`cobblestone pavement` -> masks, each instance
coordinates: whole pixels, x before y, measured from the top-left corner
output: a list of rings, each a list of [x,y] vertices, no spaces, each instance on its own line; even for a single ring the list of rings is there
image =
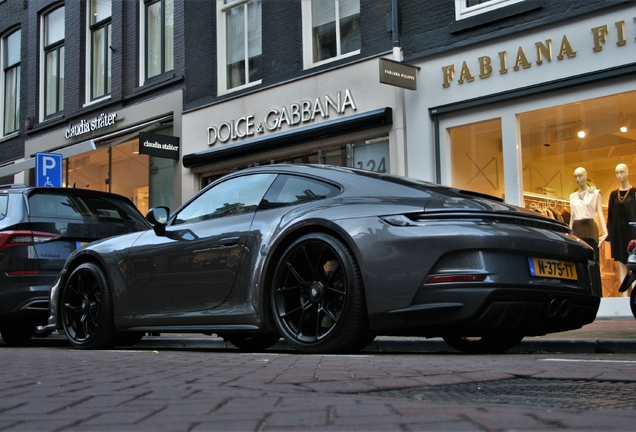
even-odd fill
[[[321,430],[434,430],[484,431],[569,429],[579,431],[636,430],[636,354],[594,353],[543,353],[472,356],[448,351],[411,353],[366,352],[356,355],[301,355],[286,351],[251,354],[225,348],[190,348],[186,339],[181,348],[142,346],[136,348],[101,351],[84,351],[72,349],[60,342],[22,348],[0,347],[0,431],[151,431],[230,430],[234,431]],[[612,322],[609,327],[630,326],[632,321]],[[622,339],[630,343],[630,334],[623,330]]]

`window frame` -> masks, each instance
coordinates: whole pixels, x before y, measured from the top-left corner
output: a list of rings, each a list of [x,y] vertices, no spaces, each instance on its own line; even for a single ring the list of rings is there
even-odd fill
[[[227,27],[227,11],[240,6],[245,8],[244,20],[246,29],[248,17],[247,12],[249,0],[228,0],[228,4],[223,4],[223,0],[217,0],[217,46],[218,60],[217,64],[218,88],[219,95],[258,85],[262,83],[262,78],[253,81],[249,81],[249,71],[248,42],[249,40],[247,31],[245,34],[245,63],[246,83],[231,88],[228,86],[227,61],[227,39],[226,35]],[[262,55],[262,32],[261,34],[261,57]],[[260,18],[262,29],[262,14]]]
[[[11,30],[2,37],[2,86],[1,90],[3,104],[2,105],[2,117],[0,121],[2,122],[2,136],[7,136],[19,131],[20,127],[20,97],[21,75],[21,49],[22,45],[21,40],[22,39],[21,28],[19,27]],[[12,75],[15,80],[13,87],[13,93],[16,97],[12,102],[14,128],[7,131],[8,95],[8,72],[15,71]],[[15,35],[19,33],[18,37],[19,42],[18,51],[18,61],[8,65],[9,48],[8,43],[9,38]]]
[[[497,9],[509,6],[513,4],[522,2],[526,0],[490,0],[481,4],[473,6],[466,6],[466,0],[455,0],[455,17],[457,21],[496,10]]]
[[[361,49],[356,50],[343,54],[341,53],[340,34],[340,25],[336,25],[336,43],[337,55],[327,59],[316,62],[313,59],[313,34],[312,11],[312,0],[302,0],[301,6],[302,24],[302,35],[303,57],[304,69],[308,69],[325,64],[360,54]],[[336,22],[340,23],[339,10],[339,0],[329,0],[334,2],[336,14]],[[362,2],[359,0],[360,7]]]
[[[171,73],[174,71],[174,10],[176,5],[174,0],[140,0],[140,42],[140,86],[153,81]],[[161,58],[160,61],[160,72],[152,76],[148,76],[149,59],[149,33],[148,12],[150,7],[156,5],[158,2],[161,6],[160,45]],[[166,4],[169,2],[172,8],[172,26],[173,30],[172,37],[172,52],[170,56],[171,65],[166,64],[168,56],[166,55],[167,51],[166,42]]]
[[[87,13],[86,36],[86,82],[85,103],[89,104],[100,100],[109,98],[112,90],[112,71],[111,73],[112,57],[111,47],[112,43],[112,0],[111,2],[110,15],[92,24],[92,4],[94,0],[86,0],[87,4],[86,13]],[[95,61],[95,53],[93,41],[96,33],[103,29],[105,36],[103,41],[104,69],[100,75],[104,82],[103,93],[96,96],[94,93],[94,86],[96,75],[94,67]]]
[[[40,56],[40,99],[39,113],[42,120],[56,117],[62,114],[64,109],[64,73],[65,51],[65,5],[62,4],[43,13],[40,18],[40,26],[41,30],[40,41],[41,45]],[[57,77],[55,101],[56,111],[47,114],[48,90],[47,75],[48,69],[48,55],[54,52],[57,52],[56,61],[56,71]],[[46,37],[48,33],[47,20],[51,15],[62,8],[63,10],[64,21],[63,37],[47,45]]]

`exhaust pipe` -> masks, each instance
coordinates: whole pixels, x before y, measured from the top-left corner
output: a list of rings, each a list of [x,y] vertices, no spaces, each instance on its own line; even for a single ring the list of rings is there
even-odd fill
[[[549,303],[547,309],[548,316],[552,318],[556,317],[558,315],[559,317],[564,318],[569,314],[570,308],[570,303],[568,299],[561,300],[554,298]]]

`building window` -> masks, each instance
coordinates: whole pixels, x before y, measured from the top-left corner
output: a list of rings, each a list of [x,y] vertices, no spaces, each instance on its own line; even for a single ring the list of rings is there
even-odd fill
[[[64,48],[65,26],[65,7],[60,7],[44,16],[43,23],[43,61],[44,66],[43,81],[43,117],[45,118],[53,115],[59,112],[63,109],[64,101]]]
[[[459,20],[477,15],[495,10],[516,3],[521,2],[525,0],[455,0],[456,6],[456,20]]]
[[[3,135],[7,135],[19,129],[20,96],[20,68],[21,46],[21,30],[16,30],[2,40],[4,85],[3,91],[4,95]]]
[[[220,65],[219,76],[221,84],[220,88],[229,90],[241,86],[260,82],[262,75],[262,0],[224,0],[222,4],[219,24],[219,41]]]
[[[145,72],[144,81],[173,70],[174,66],[174,0],[144,0],[145,12],[145,46],[144,65]]]
[[[360,23],[360,0],[303,0],[303,34],[305,67],[309,67],[322,62],[360,53],[361,44]]]
[[[89,52],[90,64],[88,68],[90,88],[90,101],[104,96],[110,94],[111,90],[111,30],[112,0],[89,0],[89,20],[88,18],[90,38],[88,50]]]

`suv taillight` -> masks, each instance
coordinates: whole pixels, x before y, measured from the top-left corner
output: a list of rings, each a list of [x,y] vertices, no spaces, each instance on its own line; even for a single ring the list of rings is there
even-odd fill
[[[4,231],[0,232],[0,249],[5,248],[19,246],[27,246],[45,242],[62,237],[60,235],[52,233],[23,230],[19,230],[17,231]]]

